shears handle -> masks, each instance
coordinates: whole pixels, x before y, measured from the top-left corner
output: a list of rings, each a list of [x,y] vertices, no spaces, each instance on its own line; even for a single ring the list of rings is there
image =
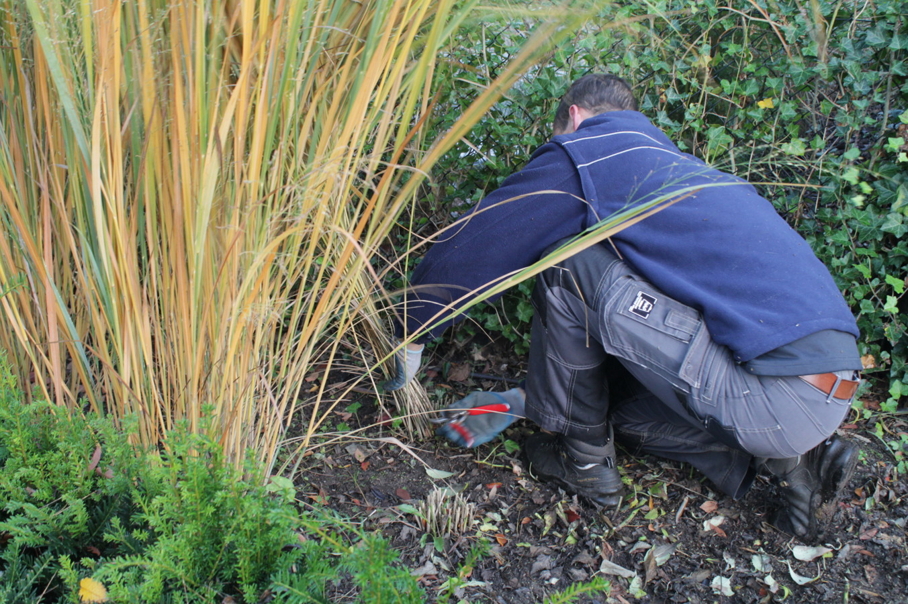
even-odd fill
[[[479,415],[492,412],[493,413],[497,412],[504,413],[510,411],[510,405],[503,403],[497,403],[493,404],[483,405],[464,410],[466,415]]]

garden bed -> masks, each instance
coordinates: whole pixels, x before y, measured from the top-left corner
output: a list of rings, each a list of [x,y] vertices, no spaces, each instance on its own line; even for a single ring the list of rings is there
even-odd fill
[[[381,410],[364,405],[352,416],[341,410],[341,421],[368,427],[369,440],[351,439],[307,457],[300,487],[302,499],[324,503],[386,537],[429,594],[429,601],[529,604],[601,575],[612,582],[609,594],[585,595],[578,602],[904,602],[908,587],[905,522],[908,517],[908,486],[896,476],[893,456],[863,423],[848,424],[838,433],[862,446],[862,460],[841,501],[824,509],[828,520],[824,535],[813,551],[768,523],[778,502],[773,485],[760,477],[747,497],[737,502],[721,494],[688,465],[652,458],[633,458],[619,449],[619,463],[630,493],[620,508],[604,514],[529,476],[518,446],[534,428],[528,421],[518,422],[500,438],[475,450],[458,449],[437,437],[397,445],[379,438],[390,436]],[[499,373],[508,378],[520,377],[513,360],[500,357],[480,360],[440,359],[429,370],[434,389],[450,400],[476,389],[506,389],[502,381],[467,376]],[[433,535],[425,529],[433,511],[424,509],[427,496],[438,488],[460,494],[472,508],[473,524],[459,534]],[[456,503],[452,499],[436,513],[443,520]]]

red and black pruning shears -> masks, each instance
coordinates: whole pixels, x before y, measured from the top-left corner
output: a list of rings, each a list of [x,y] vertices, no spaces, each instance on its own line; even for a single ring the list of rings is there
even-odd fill
[[[474,442],[474,437],[462,424],[463,420],[470,416],[482,415],[489,413],[509,413],[512,407],[506,403],[494,403],[467,408],[459,409],[445,409],[440,411],[441,417],[429,420],[436,424],[446,425],[462,436],[468,447],[472,447]]]

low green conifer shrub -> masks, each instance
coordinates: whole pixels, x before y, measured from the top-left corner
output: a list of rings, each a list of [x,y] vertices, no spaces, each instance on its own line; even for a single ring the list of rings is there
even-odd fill
[[[79,602],[80,583],[89,576],[105,587],[110,602],[210,604],[231,597],[234,602],[259,602],[264,596],[277,603],[328,602],[338,588],[358,595],[357,602],[423,602],[422,594],[409,574],[396,564],[396,555],[382,539],[356,531],[338,518],[320,510],[299,511],[292,482],[276,476],[266,484],[251,462],[242,473],[226,460],[220,447],[211,439],[180,430],[168,436],[166,451],[141,451],[130,445],[129,428],[121,432],[106,418],[72,416],[46,402],[23,404],[4,361],[0,366],[0,602]]]

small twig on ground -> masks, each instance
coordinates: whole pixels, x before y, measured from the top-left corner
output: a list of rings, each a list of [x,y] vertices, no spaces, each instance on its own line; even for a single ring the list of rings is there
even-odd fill
[[[685,496],[675,516],[675,522],[679,521],[685,510],[689,501],[689,496]]]
[[[487,374],[481,373],[470,373],[470,378],[497,381],[499,381],[511,384],[520,384],[522,380],[520,380]]]

